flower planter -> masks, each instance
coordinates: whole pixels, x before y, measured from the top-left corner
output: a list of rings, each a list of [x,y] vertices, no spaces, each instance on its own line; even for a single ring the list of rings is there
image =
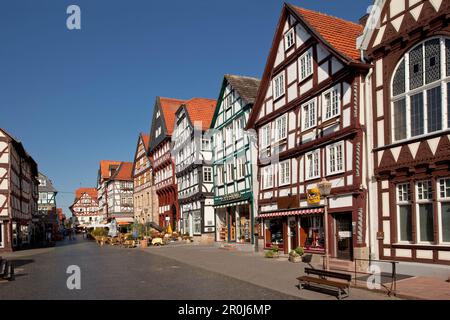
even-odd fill
[[[298,263],[302,261],[302,257],[300,256],[289,256],[289,261],[294,263]]]
[[[273,253],[267,254],[264,256],[267,258],[277,259],[280,258],[280,254],[276,252],[271,252]]]

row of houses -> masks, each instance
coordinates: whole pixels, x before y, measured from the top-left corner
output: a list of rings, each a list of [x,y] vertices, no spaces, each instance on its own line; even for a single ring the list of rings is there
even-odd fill
[[[438,0],[376,0],[370,13],[356,23],[288,4],[283,6],[261,80],[246,76],[224,75],[217,100],[194,98],[187,100],[159,97],[155,101],[149,134],[139,134],[133,163],[101,161],[97,195],[99,215],[114,215],[126,222],[153,222],[191,236],[198,242],[214,242],[270,248],[275,245],[286,253],[300,246],[317,259],[328,258],[334,261],[351,261],[369,259],[393,260],[448,265],[450,261],[450,93],[450,2]]]
[[[35,160],[29,155],[21,141],[16,138],[4,129],[0,127],[0,251],[10,251],[37,246],[45,245],[59,238],[63,228],[65,217],[61,209],[57,207],[56,199],[57,191],[48,177],[38,171],[38,166]]]

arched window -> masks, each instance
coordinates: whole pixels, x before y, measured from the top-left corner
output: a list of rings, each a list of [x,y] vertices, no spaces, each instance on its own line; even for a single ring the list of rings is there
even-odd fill
[[[394,142],[408,139],[438,131],[450,129],[450,100],[447,96],[450,92],[450,39],[440,37],[430,39],[418,45],[411,50],[402,58],[393,74],[391,95],[392,133]]]

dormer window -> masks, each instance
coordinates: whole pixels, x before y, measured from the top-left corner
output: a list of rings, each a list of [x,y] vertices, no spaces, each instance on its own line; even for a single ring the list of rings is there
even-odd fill
[[[295,41],[294,33],[294,29],[292,28],[286,33],[284,37],[285,43],[285,50],[287,50],[291,48],[294,45]]]

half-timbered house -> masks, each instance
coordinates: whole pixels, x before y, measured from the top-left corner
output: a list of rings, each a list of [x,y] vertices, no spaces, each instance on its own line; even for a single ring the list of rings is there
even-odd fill
[[[134,222],[133,195],[133,182],[132,171],[133,163],[129,162],[113,161],[109,161],[101,160],[98,178],[98,186],[97,186],[99,202],[99,212],[107,218],[113,218],[117,221],[119,225],[124,224],[130,224]]]
[[[254,232],[253,228],[256,209],[255,195],[253,191],[253,185],[257,185],[256,174],[252,173],[257,171],[256,164],[257,156],[255,142],[245,131],[248,119],[257,95],[260,80],[256,78],[232,75],[225,75],[222,84],[211,126],[213,130],[213,162],[214,196],[216,235],[216,241],[229,243],[254,244]]]
[[[159,223],[158,204],[158,199],[153,181],[153,170],[148,152],[150,140],[148,135],[141,133],[138,138],[133,167],[134,191],[134,215],[135,221],[145,224],[151,222]]]
[[[36,162],[33,159],[26,151],[22,143],[12,136],[5,130],[0,127],[0,251],[11,251],[29,243],[32,223],[32,217],[37,214],[38,186],[38,171]]]
[[[69,207],[75,220],[74,222],[76,226],[87,227],[101,223],[105,218],[105,216],[99,213],[98,196],[98,192],[96,188],[80,188],[75,191],[75,198],[73,204]]]
[[[148,153],[152,164],[155,188],[158,198],[158,205],[159,225],[166,228],[170,223],[172,230],[179,230],[179,223],[180,217],[179,210],[177,182],[175,172],[175,164],[171,156],[170,147],[173,130],[175,122],[175,114],[179,107],[185,101],[177,99],[157,97],[154,105],[152,121],[150,131],[150,144]]]
[[[369,17],[364,34],[360,39],[360,48],[365,51],[366,59],[375,66],[368,80],[367,100],[371,111],[371,120],[368,125],[372,138],[372,162],[375,180],[373,209],[375,217],[372,232],[378,255],[383,260],[387,259],[434,264],[450,264],[450,101],[450,2],[441,0],[377,0]]]
[[[285,4],[282,11],[254,107],[250,116],[248,127],[258,131],[259,174],[258,216],[262,224],[265,248],[276,245],[286,253],[300,245],[317,260],[325,254],[326,243],[333,261],[368,257],[366,223],[367,219],[364,162],[364,113],[361,84],[370,66],[361,62],[356,40],[363,30],[361,25],[321,13]],[[331,183],[331,193],[328,199],[328,215],[325,217],[325,197],[318,197],[317,186],[324,178]],[[328,234],[324,232],[328,224]]]
[[[45,241],[45,235],[48,231],[53,237],[58,231],[58,218],[56,210],[57,206],[56,201],[56,196],[58,192],[53,185],[52,181],[45,175],[39,171],[38,178],[39,185],[38,188],[39,195],[38,202],[38,216],[33,217],[34,223],[34,228],[33,237],[35,241]]]
[[[175,161],[175,172],[178,184],[178,199],[180,207],[181,219],[180,229],[182,233],[191,235],[197,242],[210,242],[214,241],[215,224],[214,223],[212,162],[211,136],[204,133],[209,129],[214,112],[216,101],[210,99],[194,98],[180,105],[175,114],[175,121],[171,144],[172,156]]]

